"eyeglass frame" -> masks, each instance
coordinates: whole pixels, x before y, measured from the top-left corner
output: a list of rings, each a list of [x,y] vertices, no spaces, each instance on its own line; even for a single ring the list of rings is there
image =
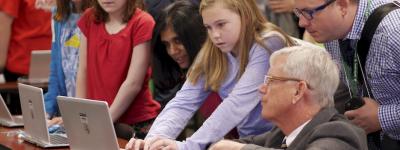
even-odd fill
[[[307,81],[295,78],[286,77],[282,77],[276,76],[265,75],[264,78],[264,83],[263,81],[264,85],[270,86],[268,85],[272,82],[271,81],[277,80],[278,81],[294,81],[299,82],[304,81],[306,84],[308,88],[308,89],[313,90],[313,89],[307,82]]]
[[[294,8],[293,11],[296,16],[300,18],[300,16],[302,16],[308,20],[310,21],[310,20],[314,19],[314,14],[325,9],[325,8],[337,0],[331,0],[313,9],[302,9]]]

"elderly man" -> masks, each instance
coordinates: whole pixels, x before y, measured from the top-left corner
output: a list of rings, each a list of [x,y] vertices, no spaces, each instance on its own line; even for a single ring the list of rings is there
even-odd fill
[[[308,149],[341,150],[366,150],[367,146],[365,132],[348,121],[333,108],[333,96],[339,83],[339,74],[337,66],[326,51],[313,47],[298,47],[291,47],[280,50],[272,54],[270,61],[270,68],[263,84],[259,90],[262,94],[262,116],[277,125],[270,132],[237,140],[237,142],[223,140],[215,144],[211,148],[212,150],[227,149],[231,150],[240,149],[245,150],[258,149],[292,149],[301,150]]]
[[[400,32],[398,31],[400,27],[400,9],[394,10],[384,17],[380,23],[376,21],[367,24],[379,23],[376,30],[371,37],[372,39],[370,43],[356,44],[361,38],[362,31],[365,27],[367,18],[371,17],[372,12],[376,11],[378,7],[394,2],[391,0],[295,0],[295,7],[294,11],[299,18],[299,25],[303,27],[319,42],[324,42],[327,50],[341,67],[341,78],[343,82],[347,84],[352,96],[363,97],[365,105],[361,108],[346,112],[345,115],[354,123],[361,127],[368,133],[372,133],[382,131],[383,134],[375,136],[369,136],[370,143],[374,143],[378,147],[382,149],[400,149],[400,76]],[[370,44],[369,49],[362,49],[366,54],[365,71],[360,75],[361,61],[365,57],[356,51],[357,45],[364,46]],[[391,148],[381,146],[391,146]]]

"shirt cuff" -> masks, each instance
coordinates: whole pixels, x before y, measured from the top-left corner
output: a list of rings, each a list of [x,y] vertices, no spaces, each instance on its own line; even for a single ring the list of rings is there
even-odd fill
[[[381,105],[378,109],[378,116],[379,122],[381,126],[383,132],[387,135],[398,140],[400,140],[400,126],[399,128],[400,122],[398,114],[397,112],[396,114],[397,106],[395,105]]]
[[[179,150],[184,150],[185,144],[185,142],[177,141],[176,142],[178,149]]]

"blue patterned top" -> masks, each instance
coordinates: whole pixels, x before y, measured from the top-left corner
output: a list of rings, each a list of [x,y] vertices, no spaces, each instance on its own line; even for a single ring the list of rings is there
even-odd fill
[[[76,25],[76,23],[80,16],[79,14],[71,14],[69,18],[65,21],[58,21],[52,20],[52,31],[53,35],[51,55],[50,72],[48,90],[44,97],[46,112],[50,117],[59,115],[59,111],[56,96],[75,96],[76,75],[78,62],[78,56],[81,33],[79,29]],[[52,11],[53,17],[56,12],[56,7]]]
[[[69,18],[65,23],[64,28],[61,29],[61,43],[62,65],[65,77],[65,82],[67,90],[67,96],[75,96],[77,68],[78,66],[79,55],[79,50],[81,35],[81,33],[79,29],[76,24],[76,23],[80,16],[79,14],[71,14]]]
[[[397,9],[388,14],[381,22],[376,31],[372,40],[367,58],[366,67],[366,77],[376,101],[380,104],[379,109],[379,121],[382,128],[383,132],[392,138],[400,140],[400,9]],[[367,14],[371,14],[374,9],[384,4],[391,2],[391,0],[360,0],[354,23],[351,30],[345,38],[355,41],[354,43],[360,39],[362,30],[367,18]],[[341,63],[341,55],[339,47],[338,40],[325,43],[326,48],[330,52],[337,63]],[[344,82],[344,70],[341,68],[341,78]],[[351,45],[355,48],[355,44]]]

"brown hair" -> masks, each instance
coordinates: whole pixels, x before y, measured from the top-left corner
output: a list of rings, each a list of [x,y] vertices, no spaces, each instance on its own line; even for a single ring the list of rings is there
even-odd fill
[[[73,13],[79,12],[83,12],[88,8],[92,5],[91,4],[92,0],[82,0],[81,2],[81,6],[78,8],[77,9],[75,5],[73,5],[71,0],[56,0],[57,8],[56,15],[55,13],[54,19],[57,21],[62,21],[68,19],[69,16]]]
[[[137,7],[138,8],[143,9],[144,5],[144,4],[143,0],[129,0],[125,1],[127,2],[125,9],[122,14],[123,14],[122,19],[123,22],[126,23],[129,21],[134,14]],[[108,20],[108,13],[105,11],[103,9],[100,5],[97,0],[94,0],[94,12],[95,22],[99,23],[102,22],[107,22]]]
[[[242,25],[238,42],[236,45],[239,51],[238,55],[240,62],[238,78],[243,74],[248,63],[249,59],[249,52],[255,41],[271,53],[273,52],[267,48],[263,41],[262,33],[266,32],[275,31],[283,35],[286,46],[293,45],[293,41],[289,37],[289,36],[280,29],[267,21],[258,9],[254,0],[202,0],[200,6],[200,13],[218,3],[222,3],[226,8],[231,10],[240,16]],[[205,79],[205,89],[209,89],[216,91],[218,91],[228,72],[228,65],[226,56],[214,45],[209,37],[208,37],[205,42],[188,74],[188,80],[194,84],[198,81],[199,77],[203,75]]]

